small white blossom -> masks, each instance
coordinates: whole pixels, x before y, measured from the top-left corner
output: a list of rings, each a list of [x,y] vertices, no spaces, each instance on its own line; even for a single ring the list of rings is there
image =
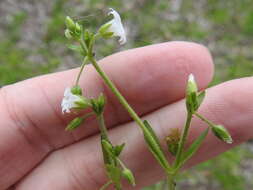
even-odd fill
[[[193,74],[190,74],[188,77],[187,87],[186,91],[189,96],[192,96],[192,94],[196,94],[198,91],[197,82],[196,84],[195,78]]]
[[[188,81],[191,82],[195,83],[195,78],[193,74],[191,73],[188,78]]]
[[[113,36],[117,36],[121,39],[119,39],[119,43],[122,45],[126,43],[126,36],[124,28],[122,24],[120,16],[114,9],[110,8],[110,10],[108,14],[109,15],[113,15],[114,18],[106,24],[111,24],[111,25],[108,30],[108,32],[112,32],[113,34]]]
[[[62,109],[62,113],[70,113],[70,111],[72,108],[76,108],[78,107],[77,102],[81,102],[83,101],[82,98],[76,95],[71,92],[71,88],[66,88],[65,90],[63,99],[61,105]]]

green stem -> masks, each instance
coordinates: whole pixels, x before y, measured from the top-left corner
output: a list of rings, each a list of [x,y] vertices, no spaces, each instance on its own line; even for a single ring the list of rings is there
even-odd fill
[[[192,113],[189,113],[188,111],[187,118],[185,125],[183,129],[183,132],[179,142],[178,152],[177,150],[176,158],[174,166],[176,169],[179,164],[181,159],[181,157],[183,152],[184,146],[186,142],[189,130],[190,125],[192,118]]]
[[[167,184],[168,190],[175,190],[176,186],[175,180],[174,179],[174,175],[168,175],[167,178]]]
[[[205,122],[211,127],[213,127],[215,124],[210,121],[209,120],[205,118],[201,115],[199,113],[195,112],[194,115],[195,115],[200,119]]]
[[[112,181],[109,181],[101,187],[100,190],[105,190],[109,185],[113,183]]]
[[[124,97],[121,94],[113,83],[101,69],[96,61],[93,57],[89,57],[90,62],[91,62],[97,71],[108,86],[116,96],[119,100],[120,102],[125,108],[129,113],[130,115],[143,130],[145,127],[141,119],[140,118],[128,103]]]
[[[76,87],[78,85],[81,75],[83,71],[84,67],[85,66],[88,59],[86,58],[88,57],[85,57],[82,64],[79,72],[75,83]]]
[[[124,163],[117,157],[116,158],[120,165],[123,169],[126,169],[126,167]]]
[[[108,141],[109,141],[109,139],[107,131],[105,124],[104,118],[103,114],[101,114],[97,116],[98,124],[99,122],[99,127],[101,134],[102,139],[104,139]]]

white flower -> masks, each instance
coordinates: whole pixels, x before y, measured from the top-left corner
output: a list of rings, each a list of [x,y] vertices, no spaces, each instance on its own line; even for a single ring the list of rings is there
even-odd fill
[[[193,74],[191,73],[188,78],[188,81],[191,82],[195,83],[195,78]]]
[[[191,96],[192,93],[195,93],[193,94],[197,93],[198,89],[197,84],[195,80],[195,78],[193,74],[190,74],[188,77],[187,90],[187,94]]]
[[[76,95],[71,92],[71,88],[66,88],[64,93],[64,97],[61,103],[62,111],[62,113],[66,113],[64,112],[70,113],[70,110],[73,108],[78,108],[80,103],[84,101],[83,100],[80,96]]]
[[[117,36],[121,39],[119,39],[119,43],[122,45],[126,43],[126,36],[124,28],[122,24],[120,16],[114,9],[110,8],[110,10],[108,14],[109,15],[113,15],[114,18],[106,24],[108,24],[112,25],[108,28],[108,32],[112,32],[113,34],[113,36]]]

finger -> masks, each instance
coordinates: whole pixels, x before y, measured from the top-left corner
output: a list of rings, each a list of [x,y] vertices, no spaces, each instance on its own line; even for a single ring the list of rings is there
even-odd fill
[[[64,89],[69,86],[73,85],[78,69],[39,77],[9,86],[1,90],[1,97],[0,101],[1,109],[0,133],[1,137],[0,144],[0,154],[5,155],[4,159],[0,160],[1,173],[0,187],[4,188],[9,185],[22,176],[35,165],[52,150],[65,146],[94,133],[98,130],[93,121],[86,123],[88,124],[73,134],[63,131],[66,125],[65,116],[61,115],[60,103],[63,95]],[[184,88],[186,79],[189,73],[194,73],[199,83],[201,88],[206,87],[212,76],[212,61],[209,53],[204,47],[193,43],[179,42],[170,42],[127,51],[116,54],[102,60],[100,64],[122,93],[139,114],[144,114],[184,97]],[[125,121],[129,120],[128,114],[120,106],[116,98],[112,95],[91,66],[88,66],[85,70],[81,81],[81,85],[84,89],[85,94],[91,97],[95,97],[102,92],[105,93],[109,102],[106,111],[107,123],[109,127]]]
[[[229,145],[219,140],[210,133],[196,155],[187,163],[187,167],[191,166],[215,156],[220,153],[253,137],[253,129],[251,125],[253,121],[253,104],[250,100],[253,95],[252,89],[253,85],[253,78],[247,78],[236,80],[221,84],[208,90],[206,98],[199,112],[215,123],[222,124],[229,130],[234,140],[233,144]],[[35,186],[41,189],[63,189],[99,189],[106,181],[105,173],[103,168],[98,136],[94,136],[69,147],[67,147],[54,153],[29,175],[18,185],[18,190],[32,190]],[[123,153],[122,159],[135,173],[137,180],[137,187],[128,189],[139,189],[145,185],[149,185],[165,175],[164,174],[145,145],[141,132],[133,122],[110,130],[110,135],[113,139],[113,143],[118,143],[126,142],[126,148]],[[168,134],[170,128],[179,128],[183,126],[186,115],[184,101],[180,101],[169,105],[146,116],[145,119],[148,119],[162,141]],[[206,128],[206,124],[195,118],[192,124],[190,135],[189,142],[195,138]]]
[[[101,60],[100,64],[122,93],[140,116],[184,97],[184,89],[187,77],[190,73],[194,73],[199,83],[200,88],[205,88],[211,80],[213,73],[213,69],[212,60],[208,51],[202,46],[194,43],[178,42],[170,42],[136,49],[123,52],[113,55]],[[57,147],[62,145],[66,134],[62,129],[66,126],[66,122],[62,121],[67,117],[60,114],[61,112],[60,104],[65,87],[73,85],[78,70],[74,70],[45,76],[23,82],[7,88],[6,97],[10,103],[10,108],[13,105],[17,107],[15,111],[19,115],[21,115],[22,122],[26,121],[31,125],[35,125],[46,133],[50,130],[50,134],[46,134],[50,143]],[[81,80],[81,85],[84,89],[86,95],[90,97],[97,97],[102,91],[107,97],[108,102],[106,113],[107,124],[109,127],[129,120],[130,118],[126,111],[121,107],[118,101],[102,81],[91,65],[87,67]],[[93,127],[92,123],[87,123],[87,127],[80,132],[79,130],[76,134],[77,138],[93,134],[98,129]],[[57,136],[62,135],[61,141],[55,138],[56,133]],[[23,98],[16,98],[18,93]],[[66,141],[71,141],[68,137]]]

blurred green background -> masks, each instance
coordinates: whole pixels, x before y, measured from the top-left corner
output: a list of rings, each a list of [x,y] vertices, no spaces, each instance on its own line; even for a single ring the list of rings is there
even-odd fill
[[[43,0],[39,1],[25,0],[2,0],[0,6],[0,86],[9,84],[41,74],[62,70],[69,68],[76,67],[81,63],[78,56],[66,48],[67,42],[64,37],[64,19],[67,14],[74,17],[87,26],[95,28],[104,21],[98,19],[107,12],[109,6],[120,12],[128,33],[128,44],[122,48],[127,49],[172,40],[183,40],[201,43],[208,47],[214,58],[216,74],[212,85],[235,78],[253,75],[253,4],[252,0],[158,0],[137,0],[133,1],[105,0]],[[179,177],[181,181],[178,189],[199,190],[253,190],[253,144],[248,142],[214,159],[201,164],[185,172]],[[122,49],[113,40],[108,42],[106,47],[101,45],[98,56],[102,57]],[[165,185],[161,182],[151,187],[144,188],[146,190],[162,190]]]

